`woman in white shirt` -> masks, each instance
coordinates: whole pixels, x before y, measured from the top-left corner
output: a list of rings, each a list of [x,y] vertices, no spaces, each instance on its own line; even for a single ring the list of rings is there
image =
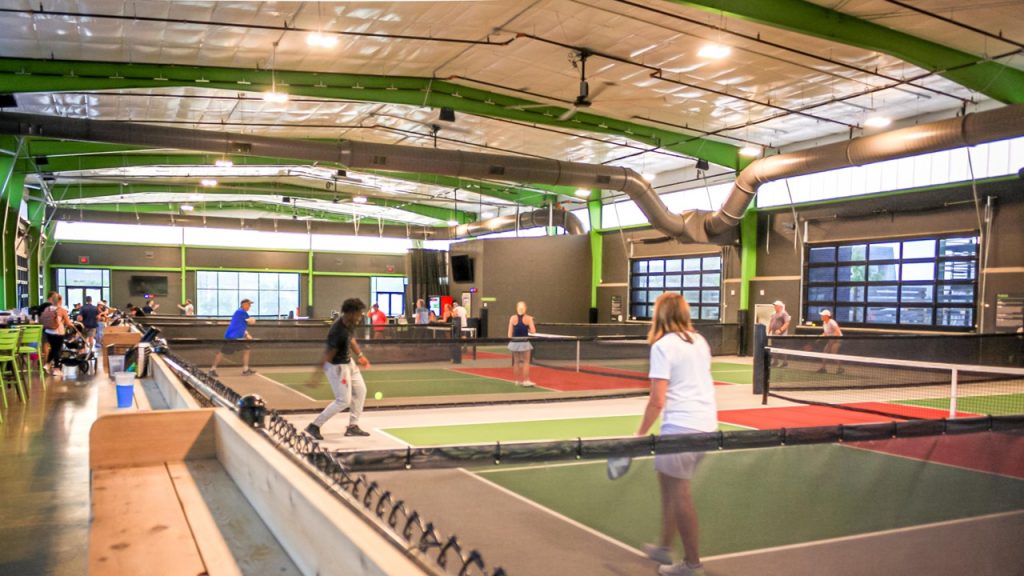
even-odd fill
[[[648,340],[651,345],[650,368],[651,394],[637,435],[646,435],[658,417],[662,418],[660,435],[711,432],[717,431],[717,413],[713,381],[711,375],[711,354],[709,344],[693,329],[689,304],[680,294],[667,292],[657,298]],[[662,532],[660,545],[645,545],[645,551],[650,558],[664,565],[659,568],[659,573],[668,576],[696,576],[704,574],[698,550],[698,527],[697,512],[692,498],[690,480],[704,454],[688,452],[675,454],[660,454],[655,457],[655,468],[658,474],[662,498]],[[685,553],[684,562],[672,564],[671,545],[677,531],[681,538]]]

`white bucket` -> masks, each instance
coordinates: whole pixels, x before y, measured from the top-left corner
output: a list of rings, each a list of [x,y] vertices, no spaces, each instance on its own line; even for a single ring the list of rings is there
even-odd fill
[[[126,372],[120,371],[114,373],[115,383],[116,385],[127,386],[133,386],[136,374],[132,372]]]
[[[116,373],[124,371],[124,367],[125,357],[122,355],[112,355],[108,357],[109,367],[109,373],[114,376]]]
[[[62,369],[62,373],[64,378],[69,379],[77,379],[78,373],[78,365],[65,365]]]

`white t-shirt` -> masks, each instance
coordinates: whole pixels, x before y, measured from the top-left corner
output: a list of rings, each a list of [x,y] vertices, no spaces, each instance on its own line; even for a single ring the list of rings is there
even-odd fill
[[[467,328],[467,312],[466,308],[460,305],[456,305],[453,310],[453,315],[459,319],[460,324],[460,328]]]
[[[650,355],[650,367],[649,378],[668,380],[666,402],[662,416],[662,425],[668,424],[705,432],[717,431],[717,411],[713,381],[711,375],[711,350],[705,339],[695,332],[690,332],[693,343],[687,343],[678,333],[667,334],[652,345]]]

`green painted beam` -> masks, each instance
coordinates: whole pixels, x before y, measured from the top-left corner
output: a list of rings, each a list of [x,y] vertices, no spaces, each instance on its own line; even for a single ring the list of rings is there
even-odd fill
[[[965,87],[1005,103],[1024,103],[1024,71],[943,45],[927,40],[803,0],[668,0],[675,3],[702,9],[712,13],[755,22],[868,50],[889,54],[916,66],[938,74]]]
[[[197,192],[214,195],[250,194],[259,195],[280,195],[317,199],[323,199],[328,196],[336,196],[350,199],[354,194],[343,192],[326,192],[318,188],[276,183],[263,184],[250,182],[238,183],[225,182],[214,188],[198,188],[192,184],[71,184],[66,186],[56,185],[52,191],[55,200],[73,202],[80,199],[110,198],[110,205],[137,206],[156,205],[161,207],[158,211],[165,211],[167,203],[161,202],[118,202],[117,197],[123,194],[166,193],[178,193],[185,195]],[[385,199],[367,198],[367,204],[391,208],[444,221],[455,219],[462,223],[472,222],[478,219],[476,214],[442,207],[403,202]],[[83,204],[75,206],[88,207],[96,204]],[[121,211],[133,211],[129,208]]]
[[[756,276],[757,238],[758,229],[757,212],[748,208],[740,223],[740,278],[741,282],[740,289],[740,299],[739,308],[741,312],[749,310],[751,286],[752,279]]]
[[[47,156],[47,163],[37,167],[43,172],[57,173],[71,171],[122,168],[132,166],[167,165],[210,165],[223,156],[210,154],[169,153],[165,154],[141,153],[114,154],[108,145],[96,153],[87,152],[88,148],[78,145],[90,143],[48,141],[41,149],[49,154],[39,154],[37,149],[30,140],[29,157]],[[462,188],[488,196],[532,206],[544,206],[549,194],[572,195],[573,189],[565,186],[533,185],[529,187],[499,184],[475,180],[425,174],[397,172],[364,171],[386,177],[412,182]],[[237,165],[266,165],[301,166],[309,163],[288,159],[281,159],[236,155],[226,155]],[[34,172],[37,165],[26,158],[19,160],[18,169],[27,172]]]
[[[555,106],[522,110],[509,107],[539,104],[533,101],[441,80],[422,77],[398,77],[278,70],[275,75],[278,87],[292,95],[329,99],[387,103],[421,107],[448,107],[464,113],[618,136],[706,160],[725,167],[736,169],[739,158],[736,146],[688,134],[581,112],[566,122],[557,118],[566,108]],[[188,86],[237,92],[266,92],[272,87],[271,71],[220,67],[197,67],[149,64],[0,58],[0,83],[8,93],[50,92],[164,88]]]
[[[212,214],[222,211],[237,210],[252,210],[282,216],[312,217],[322,221],[349,223],[354,219],[348,215],[298,207],[268,205],[263,203],[242,201],[240,202],[218,202],[216,206],[206,205],[201,213]],[[151,214],[176,214],[168,204],[162,203],[128,204],[124,203],[116,204],[92,204],[68,205],[63,207],[75,211]],[[377,218],[367,217],[358,218],[361,223],[374,224],[378,223]],[[386,219],[382,222],[387,225],[404,226],[408,223]]]

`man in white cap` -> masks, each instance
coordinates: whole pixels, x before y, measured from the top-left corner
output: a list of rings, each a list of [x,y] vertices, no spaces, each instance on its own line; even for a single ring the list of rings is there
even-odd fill
[[[785,335],[790,327],[791,317],[786,311],[784,303],[780,300],[776,300],[773,304],[774,312],[769,320],[768,327],[768,336],[779,335]],[[784,356],[772,361],[772,366],[786,367],[788,363]]]
[[[839,340],[831,338],[837,338],[843,335],[838,323],[833,319],[831,311],[827,309],[823,309],[819,313],[821,317],[823,329],[823,336],[830,338],[827,342],[824,348],[824,353],[834,354],[838,353],[841,344]],[[822,365],[818,372],[823,373],[827,372],[827,361],[823,360]],[[833,361],[837,368],[837,374],[841,374],[844,371],[838,361]]]

